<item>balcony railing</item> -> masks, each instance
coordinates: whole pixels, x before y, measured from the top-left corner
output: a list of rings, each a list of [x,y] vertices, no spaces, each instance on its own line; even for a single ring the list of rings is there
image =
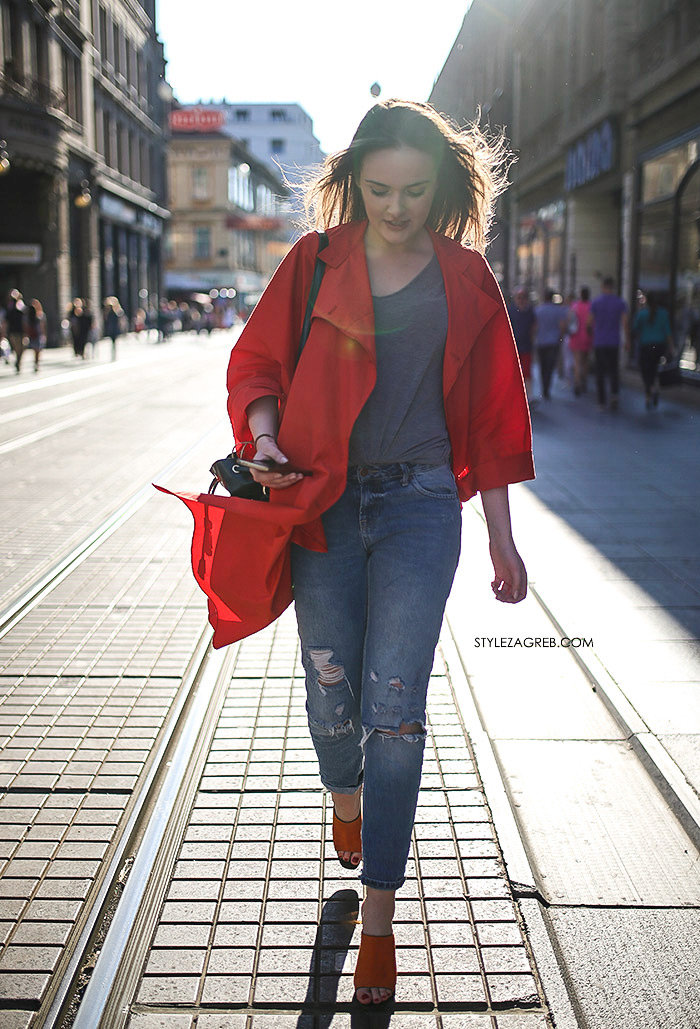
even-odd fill
[[[0,73],[0,94],[14,97],[42,108],[66,112],[66,100],[65,93],[61,90],[57,89],[45,80],[21,74],[16,70],[12,61],[6,61],[4,68]]]

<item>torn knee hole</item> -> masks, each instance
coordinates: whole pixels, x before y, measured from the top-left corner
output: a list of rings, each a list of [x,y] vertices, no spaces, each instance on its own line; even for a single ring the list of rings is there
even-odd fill
[[[389,736],[425,736],[425,727],[419,722],[408,723],[402,722],[397,732],[390,730],[378,730],[381,734]]]
[[[333,663],[332,659],[334,655],[332,649],[328,648],[309,649],[309,655],[316,671],[318,675],[318,683],[320,688],[328,687],[336,685],[344,680],[345,676],[344,666]]]

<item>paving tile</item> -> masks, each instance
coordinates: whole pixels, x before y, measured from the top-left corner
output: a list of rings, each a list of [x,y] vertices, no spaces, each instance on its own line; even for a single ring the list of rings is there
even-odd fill
[[[29,1029],[34,1018],[34,1012],[30,1011],[16,1010],[4,1010],[2,1013],[2,1023],[3,1029]]]
[[[487,1001],[483,983],[480,975],[450,974],[436,974],[435,979],[439,1004],[482,1004],[486,1006]]]
[[[487,979],[489,992],[493,1003],[501,1004],[506,1003],[524,1005],[528,1004],[539,1005],[539,1000],[535,978],[531,975],[502,975],[488,974]]]
[[[203,949],[191,949],[152,949],[149,956],[145,971],[145,975],[173,975],[177,976],[184,975],[199,974],[203,972],[207,951]],[[181,934],[180,942],[184,939]]]
[[[73,928],[73,922],[55,922],[47,921],[37,922],[21,921],[18,926],[13,936],[13,945],[35,945],[48,946],[52,945],[61,946],[66,942]]]
[[[31,973],[23,972],[19,973],[14,972],[0,972],[0,1001],[34,1002],[38,1004],[44,994],[50,978],[50,973]]]
[[[140,1013],[131,1015],[127,1025],[127,1029],[191,1029],[193,1021],[192,1016],[184,1014],[162,1013],[154,1014]],[[245,1022],[242,1022],[243,1029],[245,1029]]]
[[[225,1005],[234,1004],[238,1005],[248,1003],[251,987],[251,980],[249,976],[223,975],[225,976],[208,975],[205,980],[202,996],[202,1002],[206,1004],[220,1004]]]
[[[180,976],[145,976],[142,980],[136,998],[137,1004],[168,1005],[180,1004],[195,1005],[200,981],[200,976]]]
[[[0,958],[0,973],[9,972],[25,972],[29,971],[37,973],[53,971],[61,955],[61,947],[33,946],[11,945],[4,949]]]
[[[247,1015],[226,1014],[211,1014],[203,1013],[199,1015],[197,1025],[199,1029],[246,1029],[247,1023]],[[283,1029],[284,1025],[284,1021],[275,1021],[275,1023],[270,1022],[269,1026],[279,1026],[279,1029]],[[254,1025],[258,1025],[258,1019],[266,1017],[259,1015],[254,1015]],[[278,1019],[284,1019],[285,1016],[280,1016],[274,1015],[273,1018]],[[150,1027],[144,1027],[144,1029],[150,1029]],[[313,1029],[313,1025],[308,1028]]]

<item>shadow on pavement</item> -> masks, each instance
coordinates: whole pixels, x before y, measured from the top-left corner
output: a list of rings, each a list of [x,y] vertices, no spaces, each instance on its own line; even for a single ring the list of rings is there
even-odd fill
[[[347,954],[356,928],[360,901],[356,889],[337,890],[326,902],[323,907],[312,954],[307,992],[304,1004],[306,1009],[299,1014],[296,1029],[330,1029],[336,1013],[332,1008],[336,1001],[340,975],[335,969],[344,964],[344,959]],[[393,1002],[379,1011],[365,1009],[354,1000],[351,1013],[351,1029],[388,1029],[393,1011]],[[314,1013],[311,1009],[316,1008],[319,1002],[331,1009]],[[326,963],[332,954],[334,964],[328,968]]]

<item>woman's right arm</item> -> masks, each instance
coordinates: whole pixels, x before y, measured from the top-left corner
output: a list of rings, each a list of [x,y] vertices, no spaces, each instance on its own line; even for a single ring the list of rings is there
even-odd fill
[[[281,463],[286,463],[288,459],[277,446],[278,416],[278,400],[276,396],[262,396],[250,403],[246,410],[247,420],[256,445],[255,458],[271,458]],[[252,469],[251,473],[254,479],[263,485],[272,488],[284,488],[293,485],[303,477],[299,474],[263,473]]]

